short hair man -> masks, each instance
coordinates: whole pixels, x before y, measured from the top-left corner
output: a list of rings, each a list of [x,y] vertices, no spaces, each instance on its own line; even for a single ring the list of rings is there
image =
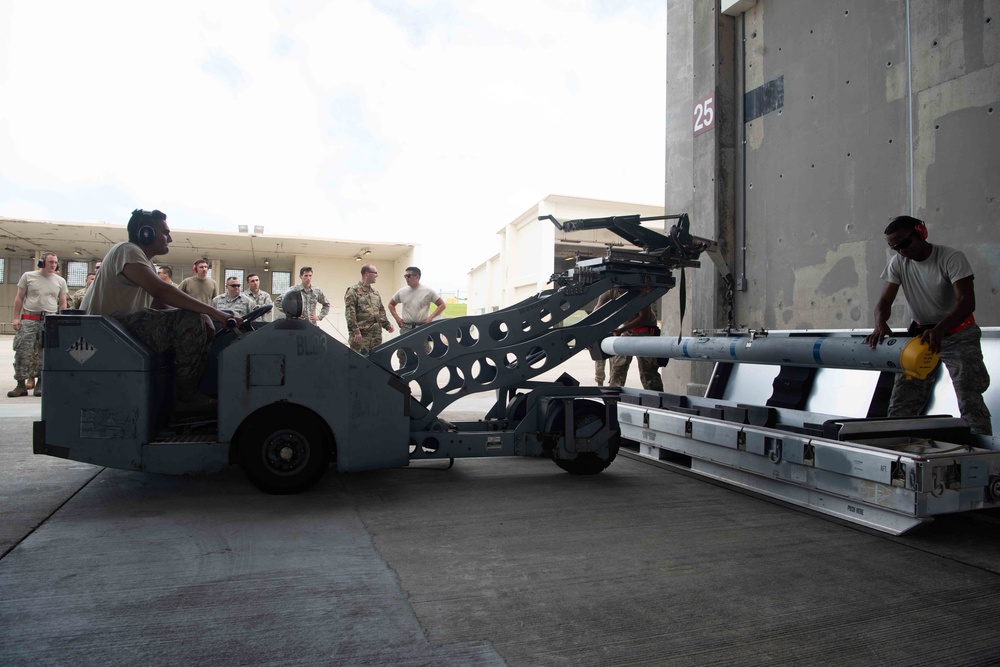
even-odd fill
[[[208,277],[209,263],[208,258],[200,258],[193,263],[193,269],[196,273],[181,281],[178,289],[207,305],[210,305],[212,301],[218,294],[218,288],[216,283],[213,279]]]
[[[176,406],[180,411],[210,407],[210,400],[196,390],[206,363],[209,349],[208,343],[214,336],[213,320],[225,326],[232,316],[198,300],[159,279],[151,260],[154,256],[166,254],[172,241],[165,214],[157,210],[149,211],[136,209],[127,225],[128,240],[113,245],[104,259],[109,268],[100,270],[82,305],[88,314],[113,317],[148,347],[158,353],[174,350],[175,368]],[[242,323],[237,316],[237,325]]]
[[[382,342],[382,329],[392,332],[396,329],[389,321],[385,313],[379,293],[371,286],[377,281],[378,271],[374,264],[366,264],[361,267],[361,280],[345,291],[345,314],[348,330],[348,337],[351,349],[357,352],[374,348]]]
[[[174,287],[178,287],[178,284],[174,283],[172,279],[173,272],[171,266],[164,265],[160,265],[157,269],[157,274],[160,279],[166,283],[173,285]]]
[[[408,266],[403,273],[406,286],[397,291],[391,298],[388,304],[388,310],[399,327],[401,334],[431,322],[445,310],[446,304],[434,289],[421,285],[420,280],[422,275],[420,269],[414,266]],[[405,364],[405,356],[401,349],[398,354],[401,364]],[[428,317],[429,307],[432,302],[437,308]],[[402,315],[397,312],[396,305],[401,305]],[[425,351],[429,351],[430,345],[429,340],[425,345]]]
[[[93,282],[96,274],[92,272],[87,274],[86,279],[86,283],[84,287],[77,290],[71,297],[69,307],[75,309],[79,309],[87,290]]]
[[[952,379],[962,417],[968,424],[972,433],[992,436],[991,416],[982,396],[991,383],[981,351],[981,331],[974,318],[975,298],[972,267],[963,253],[949,247],[927,243],[927,230],[923,221],[906,215],[893,218],[884,231],[886,243],[894,253],[882,275],[884,281],[883,290],[875,308],[876,327],[866,340],[873,349],[885,338],[894,335],[887,322],[898,291],[902,288],[912,318],[907,334],[917,336],[934,352],[938,352]],[[924,380],[896,378],[889,403],[888,416],[915,416],[922,413],[937,377],[936,372]]]
[[[304,266],[299,270],[300,283],[292,287],[287,291],[297,291],[301,292],[303,308],[302,313],[302,318],[316,324],[327,316],[331,308],[330,304],[321,289],[312,285],[313,272],[312,267]],[[316,309],[318,304],[322,305],[320,312],[316,315]],[[280,299],[278,306],[280,311]]]
[[[55,253],[47,252],[40,257],[38,270],[24,273],[17,283],[17,292],[14,300],[12,325],[15,332],[13,344],[14,352],[14,378],[17,386],[7,393],[8,397],[26,396],[28,392],[25,382],[37,372],[39,377],[34,384],[34,396],[41,396],[41,370],[32,371],[32,360],[37,359],[40,364],[43,352],[41,344],[43,326],[42,321],[46,314],[55,314],[67,306],[68,283],[58,274],[59,262]]]
[[[271,296],[268,292],[260,289],[260,277],[257,273],[252,273],[247,276],[247,283],[248,289],[243,293],[253,301],[255,308],[273,304]],[[268,312],[260,318],[266,322],[271,321],[272,313]]]
[[[226,293],[215,297],[212,301],[212,306],[220,310],[227,310],[231,311],[242,318],[246,316],[254,307],[253,301],[240,291],[241,284],[238,278],[234,276],[230,276],[226,281]]]

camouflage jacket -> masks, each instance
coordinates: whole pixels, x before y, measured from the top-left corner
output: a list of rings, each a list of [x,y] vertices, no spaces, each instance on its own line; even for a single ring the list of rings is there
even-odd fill
[[[370,286],[366,286],[360,281],[345,291],[345,313],[349,337],[360,331],[363,333],[379,327],[388,330],[389,324],[379,293]]]
[[[318,320],[324,319],[329,313],[331,305],[320,288],[313,286],[306,290],[301,283],[292,287],[281,295],[283,296],[289,292],[294,291],[299,291],[302,295],[303,306],[302,317],[308,321],[311,315],[317,315]],[[274,306],[280,311],[281,309],[280,305],[281,299],[278,299]],[[316,312],[318,303],[323,305],[319,313]]]

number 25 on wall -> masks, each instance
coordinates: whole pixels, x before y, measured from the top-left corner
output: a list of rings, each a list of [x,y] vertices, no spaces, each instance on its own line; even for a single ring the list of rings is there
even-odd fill
[[[714,100],[714,93],[700,100],[695,104],[693,118],[694,122],[693,135],[696,136],[713,128],[715,119]]]

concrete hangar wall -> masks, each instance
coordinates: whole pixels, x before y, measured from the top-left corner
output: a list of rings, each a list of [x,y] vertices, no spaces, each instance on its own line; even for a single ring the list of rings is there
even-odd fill
[[[892,216],[908,213],[927,221],[931,240],[964,250],[976,272],[977,318],[982,325],[1000,325],[1000,3],[995,0],[845,0],[838,2],[668,0],[668,82],[665,211],[689,211],[696,234],[718,238],[737,279],[734,306],[734,323],[756,328],[869,328],[882,283],[880,276],[889,256],[881,231]],[[721,283],[709,267],[695,272],[686,327],[712,328],[726,326],[726,302]],[[905,305],[898,298],[890,324],[905,325]],[[675,324],[676,309],[664,309],[665,325]],[[710,369],[698,369],[693,380],[704,382]]]

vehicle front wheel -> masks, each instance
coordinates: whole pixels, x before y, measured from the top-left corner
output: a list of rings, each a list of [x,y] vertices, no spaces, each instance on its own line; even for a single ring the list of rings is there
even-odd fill
[[[573,475],[593,475],[602,472],[615,460],[620,448],[620,434],[616,432],[611,435],[606,445],[605,456],[601,455],[597,452],[581,452],[573,459],[559,459],[556,450],[553,450],[553,460],[559,468]],[[606,409],[603,403],[587,400],[575,400],[573,407],[573,427],[576,438],[587,438],[595,436],[604,428],[606,421]],[[558,404],[549,417],[550,430],[565,432],[565,410]]]
[[[248,479],[261,490],[269,494],[284,495],[302,492],[314,485],[323,475],[328,465],[328,452],[330,445],[326,432],[316,415],[304,410],[267,410],[251,418],[241,430],[239,446],[239,460]]]

